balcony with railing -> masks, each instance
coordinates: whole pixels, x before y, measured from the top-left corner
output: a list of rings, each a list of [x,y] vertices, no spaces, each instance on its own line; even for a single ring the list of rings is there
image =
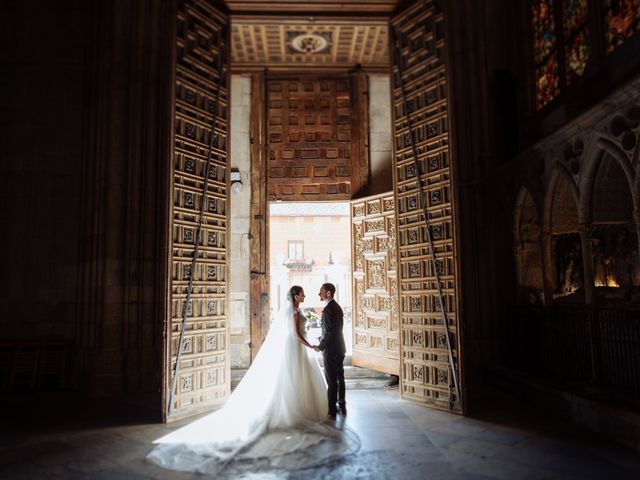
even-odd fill
[[[291,271],[311,271],[314,264],[314,260],[310,258],[304,259],[306,258],[287,258],[283,261],[283,265]]]

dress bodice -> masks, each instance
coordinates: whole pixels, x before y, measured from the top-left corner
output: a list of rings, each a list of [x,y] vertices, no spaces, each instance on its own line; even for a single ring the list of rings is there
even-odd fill
[[[305,330],[305,325],[307,320],[301,308],[297,308],[298,316],[298,325],[300,329],[300,331],[304,332]]]

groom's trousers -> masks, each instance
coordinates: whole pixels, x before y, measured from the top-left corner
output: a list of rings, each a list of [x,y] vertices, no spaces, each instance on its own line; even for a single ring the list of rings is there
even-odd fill
[[[345,391],[344,366],[343,368],[344,355],[333,356],[323,355],[324,369],[325,377],[328,387],[327,396],[328,394],[328,411],[329,415],[335,415],[337,410],[337,405],[343,410],[346,408]]]

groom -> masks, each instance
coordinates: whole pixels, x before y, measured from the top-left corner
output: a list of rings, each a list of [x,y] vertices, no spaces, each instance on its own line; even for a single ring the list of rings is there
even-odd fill
[[[336,288],[332,283],[324,283],[321,287],[319,292],[320,300],[328,302],[322,312],[321,324],[322,330],[322,336],[319,344],[315,349],[323,353],[324,372],[328,387],[328,416],[335,420],[337,412],[346,416],[345,385],[343,363],[346,351],[343,333],[343,310],[334,299]]]

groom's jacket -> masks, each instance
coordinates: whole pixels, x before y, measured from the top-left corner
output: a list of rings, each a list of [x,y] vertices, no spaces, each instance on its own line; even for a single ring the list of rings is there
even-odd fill
[[[336,301],[332,299],[327,304],[323,310],[321,319],[322,335],[319,345],[319,348],[325,355],[332,356],[344,355],[346,351],[343,333],[343,310]]]

